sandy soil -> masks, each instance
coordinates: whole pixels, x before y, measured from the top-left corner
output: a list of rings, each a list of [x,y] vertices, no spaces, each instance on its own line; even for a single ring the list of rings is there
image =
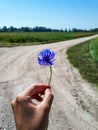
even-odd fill
[[[98,89],[97,89],[92,85],[83,80],[77,70],[74,68],[72,66],[69,62],[65,53],[68,47],[75,44],[91,39],[98,36],[98,35],[94,35],[96,36],[93,36],[82,38],[61,42],[43,45],[33,46],[20,47],[6,48],[0,48],[0,130],[15,130],[15,126],[12,111],[10,105],[11,100],[21,91],[29,85],[33,83],[48,83],[49,73],[49,68],[47,67],[40,67],[37,63],[37,55],[41,50],[45,48],[49,48],[56,52],[56,59],[55,64],[53,67],[53,77],[51,85],[52,85],[52,90],[54,94],[54,100],[51,111],[50,116],[49,130],[98,130]]]

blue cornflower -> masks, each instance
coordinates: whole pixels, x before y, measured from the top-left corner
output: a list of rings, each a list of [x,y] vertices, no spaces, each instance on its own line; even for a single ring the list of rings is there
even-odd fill
[[[42,51],[38,54],[38,63],[41,65],[48,66],[52,66],[54,62],[55,58],[54,60],[55,54],[55,53],[51,51],[49,50],[51,49],[46,49]]]
[[[55,58],[54,60],[55,54],[55,53],[51,51],[49,50],[51,49],[46,49],[42,51],[38,54],[38,63],[41,65],[45,66],[49,66],[50,70],[50,76],[49,80],[48,85],[50,85],[52,77],[52,66],[54,62]]]
[[[55,53],[51,51],[49,50],[51,49],[46,49],[42,51],[38,54],[38,61],[39,65],[48,66],[49,66],[50,70],[50,76],[49,80],[48,85],[50,85],[52,77],[52,66],[54,62],[55,58],[54,60],[55,54]],[[48,123],[47,121],[47,125],[45,129],[46,130],[48,129]]]

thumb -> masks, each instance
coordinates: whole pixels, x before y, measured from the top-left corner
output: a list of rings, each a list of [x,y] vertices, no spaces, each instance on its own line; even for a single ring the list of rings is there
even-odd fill
[[[42,106],[46,109],[50,110],[54,96],[53,95],[51,92],[51,91],[48,87],[45,91],[45,96],[41,104],[41,106]]]

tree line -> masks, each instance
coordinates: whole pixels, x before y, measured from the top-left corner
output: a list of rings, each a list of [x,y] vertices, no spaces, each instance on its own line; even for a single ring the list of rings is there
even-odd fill
[[[1,28],[0,27],[0,32],[98,32],[98,28],[90,29],[91,30],[81,29],[74,28],[70,29],[53,29],[45,27],[41,27],[37,26],[33,28],[29,27],[23,27],[17,28],[12,26],[8,27],[4,26]]]

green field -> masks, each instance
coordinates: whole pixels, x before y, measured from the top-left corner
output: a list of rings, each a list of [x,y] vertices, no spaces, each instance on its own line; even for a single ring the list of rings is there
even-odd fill
[[[67,52],[68,58],[70,62],[71,63],[72,63],[74,67],[76,67],[79,71],[82,77],[91,83],[96,84],[98,87],[98,62],[96,62],[93,58],[90,53],[90,46],[91,40],[71,47],[67,50]]]
[[[25,32],[16,32],[10,33],[6,32],[8,33],[0,33],[0,47],[7,47],[18,46],[33,45],[37,45],[42,44],[55,42],[68,40],[81,37],[88,36],[95,34],[95,33],[88,32],[84,33],[86,32],[79,32],[75,33],[69,32],[65,33],[67,32],[27,32],[29,33]]]

